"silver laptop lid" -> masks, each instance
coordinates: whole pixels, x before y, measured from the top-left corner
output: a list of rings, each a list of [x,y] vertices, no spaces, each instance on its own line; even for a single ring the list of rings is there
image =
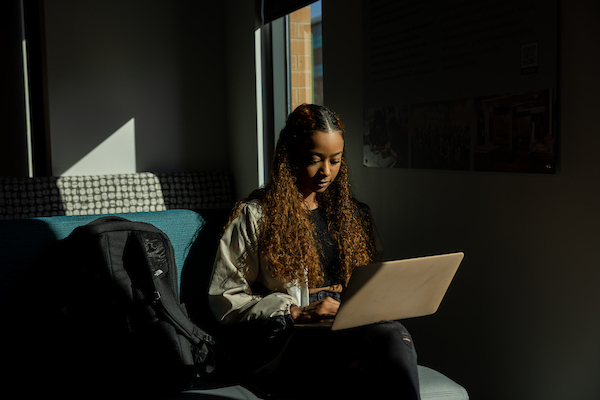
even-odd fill
[[[449,254],[393,261],[384,262],[358,267],[354,271],[347,287],[343,294],[340,308],[334,320],[332,330],[345,329],[374,323],[385,320],[397,320],[429,315],[436,312],[465,254],[461,252]]]

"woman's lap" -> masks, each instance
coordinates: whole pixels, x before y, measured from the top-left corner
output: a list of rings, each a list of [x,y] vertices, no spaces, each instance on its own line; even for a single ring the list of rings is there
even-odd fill
[[[371,396],[378,393],[388,394],[392,391],[405,399],[419,399],[417,367],[417,356],[410,334],[400,322],[388,321],[362,327],[340,331],[314,328],[294,328],[287,340],[287,344],[278,357],[263,367],[253,376],[260,385],[272,392],[278,392],[282,395],[289,395],[293,393],[303,396],[309,394],[313,397],[318,393],[323,394],[323,398],[350,394],[357,395],[361,392],[365,395]],[[296,387],[292,382],[304,382]]]

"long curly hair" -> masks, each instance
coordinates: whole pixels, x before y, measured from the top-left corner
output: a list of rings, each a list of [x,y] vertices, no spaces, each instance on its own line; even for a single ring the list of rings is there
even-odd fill
[[[247,198],[239,202],[235,208],[230,221],[237,217],[245,203],[252,200],[259,202],[261,209],[261,218],[259,225],[258,247],[261,255],[267,262],[268,268],[273,277],[285,283],[304,285],[308,282],[308,288],[317,287],[323,283],[323,269],[319,258],[320,246],[316,239],[315,226],[312,215],[303,204],[303,197],[297,186],[297,171],[299,164],[298,154],[316,131],[339,133],[344,137],[344,127],[338,116],[328,107],[309,104],[303,104],[297,108],[288,116],[285,127],[281,132],[275,151],[269,180],[264,188],[256,190]],[[349,184],[345,152],[341,156],[340,170],[336,178],[323,193],[318,193],[316,198],[321,212],[328,223],[329,232],[336,241],[339,249],[340,270],[335,275],[346,285],[355,266],[368,264],[373,261],[375,250],[369,220],[361,216]]]

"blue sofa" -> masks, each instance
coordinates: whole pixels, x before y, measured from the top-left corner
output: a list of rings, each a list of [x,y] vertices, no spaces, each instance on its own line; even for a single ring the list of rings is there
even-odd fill
[[[27,310],[21,308],[26,301],[33,262],[51,243],[66,237],[75,228],[92,221],[101,215],[75,215],[32,218],[0,220],[0,306],[2,310],[10,310],[2,323],[2,354],[13,354],[14,359],[8,358],[12,364],[11,373],[3,373],[0,389],[9,387],[10,382],[16,390],[43,391],[45,387],[36,387],[37,377],[44,374],[44,368],[52,368],[52,360],[20,359],[31,356],[34,352],[9,351],[14,344],[4,338],[19,336],[19,327],[12,324],[14,315],[26,316]],[[199,211],[173,209],[164,211],[114,214],[131,220],[151,223],[166,233],[173,244],[180,281],[180,292],[192,318],[208,331],[216,321],[212,320],[207,309],[206,293],[201,288],[205,288],[210,274],[214,255],[220,232],[227,215],[227,209],[214,209]],[[245,387],[234,382],[224,382],[220,380],[200,379],[192,389],[171,398],[226,399],[259,399],[256,394]],[[467,390],[439,372],[424,366],[419,366],[422,399],[468,400]],[[41,326],[37,332],[28,332],[33,338],[31,346],[43,346],[44,330]]]

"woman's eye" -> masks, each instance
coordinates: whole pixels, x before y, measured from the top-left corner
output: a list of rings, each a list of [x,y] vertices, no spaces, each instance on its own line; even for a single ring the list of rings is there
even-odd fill
[[[339,164],[341,161],[342,160],[332,160],[331,163],[333,165]]]

